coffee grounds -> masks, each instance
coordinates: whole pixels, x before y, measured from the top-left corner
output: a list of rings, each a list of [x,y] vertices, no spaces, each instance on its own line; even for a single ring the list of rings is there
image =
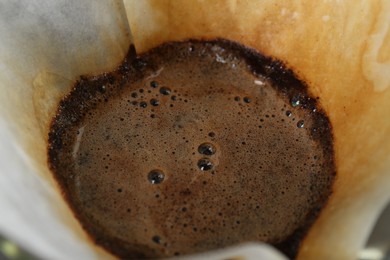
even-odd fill
[[[134,59],[128,58],[113,72],[93,77],[81,77],[73,91],[60,103],[57,116],[53,120],[49,136],[49,164],[68,202],[84,228],[97,243],[121,258],[156,258],[202,252],[247,241],[260,241],[274,245],[290,257],[295,257],[301,241],[331,194],[335,172],[331,126],[326,114],[308,91],[307,86],[279,61],[266,57],[251,49],[230,41],[220,39],[209,41],[188,41],[163,44]]]

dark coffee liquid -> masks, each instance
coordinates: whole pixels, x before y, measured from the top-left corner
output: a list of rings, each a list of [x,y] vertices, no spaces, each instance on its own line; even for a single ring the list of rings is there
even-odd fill
[[[57,116],[53,121],[49,139],[49,162],[66,198],[85,229],[96,242],[122,258],[154,258],[202,252],[247,241],[261,241],[272,244],[292,258],[297,252],[299,243],[329,197],[335,173],[331,128],[327,117],[307,91],[306,86],[278,61],[274,61],[238,44],[223,40],[209,41],[193,41],[164,44],[140,56],[131,65],[127,59],[116,71],[95,77],[83,78],[77,83],[74,90],[61,102]]]

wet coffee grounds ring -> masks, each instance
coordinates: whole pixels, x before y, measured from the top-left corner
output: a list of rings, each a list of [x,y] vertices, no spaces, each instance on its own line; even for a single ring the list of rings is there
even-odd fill
[[[73,91],[60,103],[57,116],[53,120],[49,136],[49,164],[68,202],[84,228],[96,243],[122,258],[154,258],[202,252],[247,241],[261,241],[274,245],[291,258],[295,256],[301,241],[330,196],[335,173],[332,133],[330,122],[315,97],[311,96],[305,83],[279,61],[266,57],[251,49],[230,41],[219,39],[210,41],[191,41],[166,43],[142,54],[130,64],[128,58],[113,72],[93,77],[83,77],[77,83]]]

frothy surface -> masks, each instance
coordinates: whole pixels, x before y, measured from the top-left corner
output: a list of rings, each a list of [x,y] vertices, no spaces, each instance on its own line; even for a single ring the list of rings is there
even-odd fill
[[[305,85],[280,63],[264,57],[240,45],[224,40],[208,41],[193,41],[162,45],[139,57],[133,64],[123,63],[117,71],[96,77],[84,78],[77,83],[74,91],[60,104],[58,116],[54,119],[49,139],[49,158],[52,169],[77,217],[96,242],[121,257],[161,257],[205,251],[247,241],[263,241],[277,246],[289,256],[294,256],[301,239],[330,195],[335,172],[333,160],[332,136],[328,119],[307,92]]]

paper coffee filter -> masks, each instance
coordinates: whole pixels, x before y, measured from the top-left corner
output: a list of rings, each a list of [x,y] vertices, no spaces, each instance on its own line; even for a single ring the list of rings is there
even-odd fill
[[[304,241],[298,255],[298,259],[354,259],[365,241],[378,215],[390,196],[390,65],[390,0],[310,1],[249,0],[245,1],[160,0],[90,1],[65,0],[17,1],[0,1],[0,210],[0,233],[17,242],[44,259],[108,259],[110,255],[97,247],[87,237],[63,200],[47,166],[46,154],[48,126],[60,99],[67,94],[78,76],[96,74],[110,70],[118,65],[127,52],[130,41],[128,17],[137,50],[143,52],[163,42],[191,38],[210,38],[221,37],[237,41],[283,61],[307,82],[313,95],[318,96],[332,123],[335,142],[337,176],[332,197]]]
[[[10,239],[14,240],[37,256],[46,259],[109,259],[111,256],[93,245],[84,233],[63,200],[47,166],[47,138],[49,121],[54,114],[58,102],[70,89],[79,75],[103,72],[116,67],[127,52],[130,39],[126,15],[121,1],[54,1],[0,1],[0,163],[0,207],[1,211],[0,222],[0,233]]]

